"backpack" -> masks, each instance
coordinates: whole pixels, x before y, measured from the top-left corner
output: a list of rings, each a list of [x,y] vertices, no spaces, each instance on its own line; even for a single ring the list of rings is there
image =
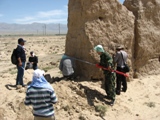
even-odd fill
[[[12,64],[17,65],[18,62],[16,52],[17,49],[13,49],[12,55],[11,56],[11,60]]]

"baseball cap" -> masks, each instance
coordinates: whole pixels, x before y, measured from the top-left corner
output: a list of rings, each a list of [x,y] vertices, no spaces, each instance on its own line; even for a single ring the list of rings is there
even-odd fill
[[[20,44],[21,42],[25,42],[27,41],[22,38],[19,38],[18,40],[18,44]]]

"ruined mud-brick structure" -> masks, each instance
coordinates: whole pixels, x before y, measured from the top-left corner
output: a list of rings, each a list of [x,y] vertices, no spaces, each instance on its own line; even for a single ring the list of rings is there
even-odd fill
[[[68,31],[66,41],[66,54],[75,58],[93,63],[98,63],[99,57],[93,49],[96,45],[100,44],[104,46],[105,50],[111,54],[115,53],[115,46],[120,44],[124,46],[129,56],[128,63],[131,68],[130,77],[138,77],[141,75],[152,73],[155,73],[155,70],[159,68],[157,56],[160,51],[160,35],[160,2],[159,0],[126,0],[124,5],[120,4],[117,0],[69,0],[68,9]],[[87,79],[100,79],[103,77],[102,72],[93,65],[87,64],[81,61],[76,60],[76,73],[81,76],[85,77]]]

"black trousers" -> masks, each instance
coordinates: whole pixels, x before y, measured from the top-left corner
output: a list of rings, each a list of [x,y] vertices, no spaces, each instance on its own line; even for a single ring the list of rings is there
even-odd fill
[[[116,74],[116,78],[117,76],[116,81],[116,93],[119,94],[120,94],[121,90],[121,86],[123,86],[122,89],[123,92],[126,92],[127,90],[127,84],[126,77],[122,75],[118,74]],[[124,72],[125,73],[123,69],[124,68],[118,67],[117,66],[117,70],[121,72]]]

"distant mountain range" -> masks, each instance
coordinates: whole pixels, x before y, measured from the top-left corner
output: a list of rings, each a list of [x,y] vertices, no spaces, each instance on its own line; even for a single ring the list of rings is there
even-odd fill
[[[40,23],[24,24],[14,24],[0,23],[0,35],[18,35],[22,34],[27,35],[27,34],[38,35],[45,35],[60,34],[66,34],[68,29],[67,26],[68,25],[62,24],[53,24],[55,23],[48,24]]]

